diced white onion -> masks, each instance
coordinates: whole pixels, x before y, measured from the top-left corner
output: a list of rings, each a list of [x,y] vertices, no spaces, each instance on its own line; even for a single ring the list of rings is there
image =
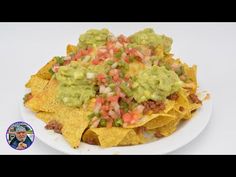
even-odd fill
[[[125,53],[126,52],[122,53],[121,58],[123,59],[128,55]]]
[[[88,54],[87,57],[86,55],[82,61],[83,62],[85,63],[88,62],[91,58]]]
[[[105,86],[104,85],[100,85],[99,87],[99,91],[100,93],[104,93],[105,89]]]
[[[117,103],[114,105],[114,109],[117,114],[120,115],[120,107],[118,103]]]
[[[138,105],[135,109],[138,113],[142,114],[145,107],[142,105]]]
[[[116,48],[121,48],[122,46],[122,44],[120,42],[116,42],[115,45]]]
[[[107,96],[111,96],[114,95],[114,92],[111,92],[107,93]]]
[[[115,112],[111,110],[108,112],[109,116],[110,116],[114,119],[118,117],[117,116]]]
[[[91,128],[96,128],[98,125],[100,121],[98,118],[97,120],[96,120],[92,123]]]
[[[95,105],[94,112],[97,113],[98,113],[101,107],[101,103],[99,103]]]
[[[111,67],[112,68],[114,69],[115,68],[118,66],[118,63],[116,62],[112,64]]]
[[[110,49],[109,52],[109,53],[112,57],[114,54],[113,49]]]
[[[64,60],[71,60],[71,56],[67,56],[67,58],[66,56]]]
[[[105,94],[109,93],[113,90],[109,87],[106,87],[104,91]]]
[[[105,87],[104,85],[100,85],[99,90],[100,94],[101,93],[107,94],[111,92],[113,90],[109,87]]]
[[[104,53],[108,52],[107,51],[107,49],[105,48],[101,48],[100,47],[99,52]]]
[[[86,75],[87,79],[91,79],[95,78],[95,73],[91,73],[89,71]]]

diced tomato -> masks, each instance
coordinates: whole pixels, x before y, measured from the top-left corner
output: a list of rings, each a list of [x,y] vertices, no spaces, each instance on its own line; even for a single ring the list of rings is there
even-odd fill
[[[119,52],[120,49],[118,48],[113,48],[113,52],[115,53]]]
[[[102,117],[106,119],[109,118],[108,111],[101,110],[101,112],[100,112]]]
[[[123,116],[122,117],[125,123],[133,124],[134,123],[140,118],[140,115],[138,113],[134,112],[131,112],[123,114]]]
[[[113,102],[118,102],[119,96],[115,95],[117,96],[109,96],[107,99],[108,101]]]
[[[105,75],[104,77],[102,73],[101,75],[99,75],[98,74],[97,79],[99,83],[100,84],[105,84],[106,86],[107,81]]]
[[[112,41],[108,41],[107,43],[107,47],[108,49],[112,49],[114,45]]]
[[[97,65],[101,62],[98,58],[94,58],[96,59],[92,60],[92,64]]]
[[[97,98],[96,99],[96,104],[103,104],[105,102],[104,98],[100,97],[99,97]]]
[[[113,81],[118,82],[122,81],[121,80],[118,74],[113,76]]]
[[[111,69],[109,72],[109,74],[110,76],[119,75],[119,70],[117,69]]]
[[[125,62],[129,63],[130,62],[128,57],[126,57],[124,58]]]
[[[128,38],[126,36],[122,35],[121,35],[118,37],[118,41],[121,43],[127,43],[128,42]]]
[[[126,51],[126,53],[131,55],[135,55],[136,51],[136,49],[132,48],[130,49],[126,49],[125,53]]]
[[[97,75],[97,80],[100,82],[105,83],[106,82],[106,78],[105,74],[101,73]]]
[[[77,61],[79,59],[83,56],[87,55],[93,51],[93,48],[90,48],[86,50],[84,49],[82,49],[77,52],[73,58],[73,60]]]
[[[83,50],[82,48],[81,53],[82,56],[88,55],[88,50]]]
[[[80,57],[80,56],[79,52],[75,54],[73,58],[73,60],[77,61]]]
[[[124,113],[122,117],[125,123],[130,123],[133,119],[131,113],[125,113],[125,115]]]
[[[138,119],[140,115],[139,114],[138,112],[134,111],[133,110],[132,115],[133,119],[136,120]]]
[[[87,54],[89,54],[93,52],[93,48],[91,47],[90,46],[87,50]]]
[[[101,109],[105,111],[107,111],[111,108],[107,105],[103,105]]]
[[[99,60],[103,61],[108,58],[109,58],[109,55],[111,54],[107,53],[104,53],[97,55],[99,59]]]

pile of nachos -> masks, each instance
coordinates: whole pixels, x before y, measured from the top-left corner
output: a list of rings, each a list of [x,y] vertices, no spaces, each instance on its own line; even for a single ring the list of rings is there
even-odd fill
[[[195,111],[201,107],[202,102],[198,97],[197,91],[198,85],[196,75],[197,65],[189,66],[179,59],[174,57],[171,52],[172,39],[165,35],[157,34],[152,28],[147,28],[128,36],[123,35],[115,36],[107,29],[91,29],[80,35],[78,44],[74,45],[67,45],[66,56],[55,56],[35,74],[31,76],[25,86],[31,91],[24,96],[24,106],[32,111],[36,117],[45,122],[45,128],[53,131],[62,135],[72,148],[78,148],[81,142],[96,145],[103,147],[126,146],[141,144],[160,139],[170,135],[175,132],[181,123],[192,118]]]

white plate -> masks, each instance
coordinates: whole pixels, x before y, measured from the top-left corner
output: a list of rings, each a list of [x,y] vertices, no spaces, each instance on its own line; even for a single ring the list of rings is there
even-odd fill
[[[192,119],[182,123],[178,128],[175,133],[170,136],[160,139],[156,141],[144,144],[139,145],[118,147],[106,148],[102,148],[98,146],[94,145],[90,145],[82,142],[78,149],[72,149],[69,145],[62,136],[62,135],[55,133],[51,130],[47,130],[44,128],[45,124],[44,122],[37,118],[35,116],[31,111],[27,109],[21,104],[20,109],[21,107],[21,113],[23,120],[32,126],[34,130],[36,137],[40,140],[46,144],[59,151],[63,152],[67,154],[165,154],[175,150],[185,145],[191,141],[199,135],[203,130],[206,126],[209,121],[211,115],[212,109],[212,104],[211,99],[203,102],[203,106],[198,110],[196,112]]]

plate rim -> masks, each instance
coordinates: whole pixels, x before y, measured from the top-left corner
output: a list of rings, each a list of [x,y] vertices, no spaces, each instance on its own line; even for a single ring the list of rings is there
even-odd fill
[[[59,148],[52,142],[53,143],[48,143],[44,138],[37,134],[35,134],[35,137],[43,143],[52,148],[56,150],[65,154],[90,155],[111,154],[111,155],[118,154],[124,155],[127,154],[132,154],[130,155],[138,154],[142,155],[147,154],[166,154],[174,151],[180,148],[185,146],[195,139],[201,134],[208,124],[210,120],[212,113],[213,106],[212,103],[212,99],[207,99],[209,100],[204,101],[202,107],[194,114],[201,114],[205,113],[206,120],[202,122],[200,129],[196,132],[191,133],[191,136],[187,137],[182,143],[176,144],[174,148],[167,148],[167,150],[158,152],[158,150],[156,151],[149,147],[154,147],[157,142],[162,141],[160,140],[156,141],[138,145],[130,146],[115,147],[107,148],[104,149],[98,146],[101,150],[96,150],[95,153],[92,152],[93,150],[81,152],[80,148],[76,149],[71,148],[68,144],[68,145],[71,150],[67,150],[68,148],[64,149],[63,148]],[[30,112],[30,110],[25,107],[21,101],[20,106],[20,113],[22,120],[28,122],[32,127],[31,122],[25,117],[28,117],[25,112],[29,112],[33,114],[32,115],[35,119],[35,120],[45,124],[44,122],[36,117],[33,112]],[[187,124],[195,118],[199,116],[200,118],[200,115],[195,115],[189,120],[184,124]],[[149,152],[144,151],[140,153],[140,148],[148,148]],[[82,142],[80,146],[94,146]],[[178,129],[175,133],[170,136],[164,138],[162,139],[167,139],[178,133]],[[186,130],[187,127],[182,128]],[[49,130],[44,130],[47,131]],[[128,150],[130,149],[131,151]],[[152,149],[151,151],[149,150]],[[139,151],[138,153],[136,152]]]

